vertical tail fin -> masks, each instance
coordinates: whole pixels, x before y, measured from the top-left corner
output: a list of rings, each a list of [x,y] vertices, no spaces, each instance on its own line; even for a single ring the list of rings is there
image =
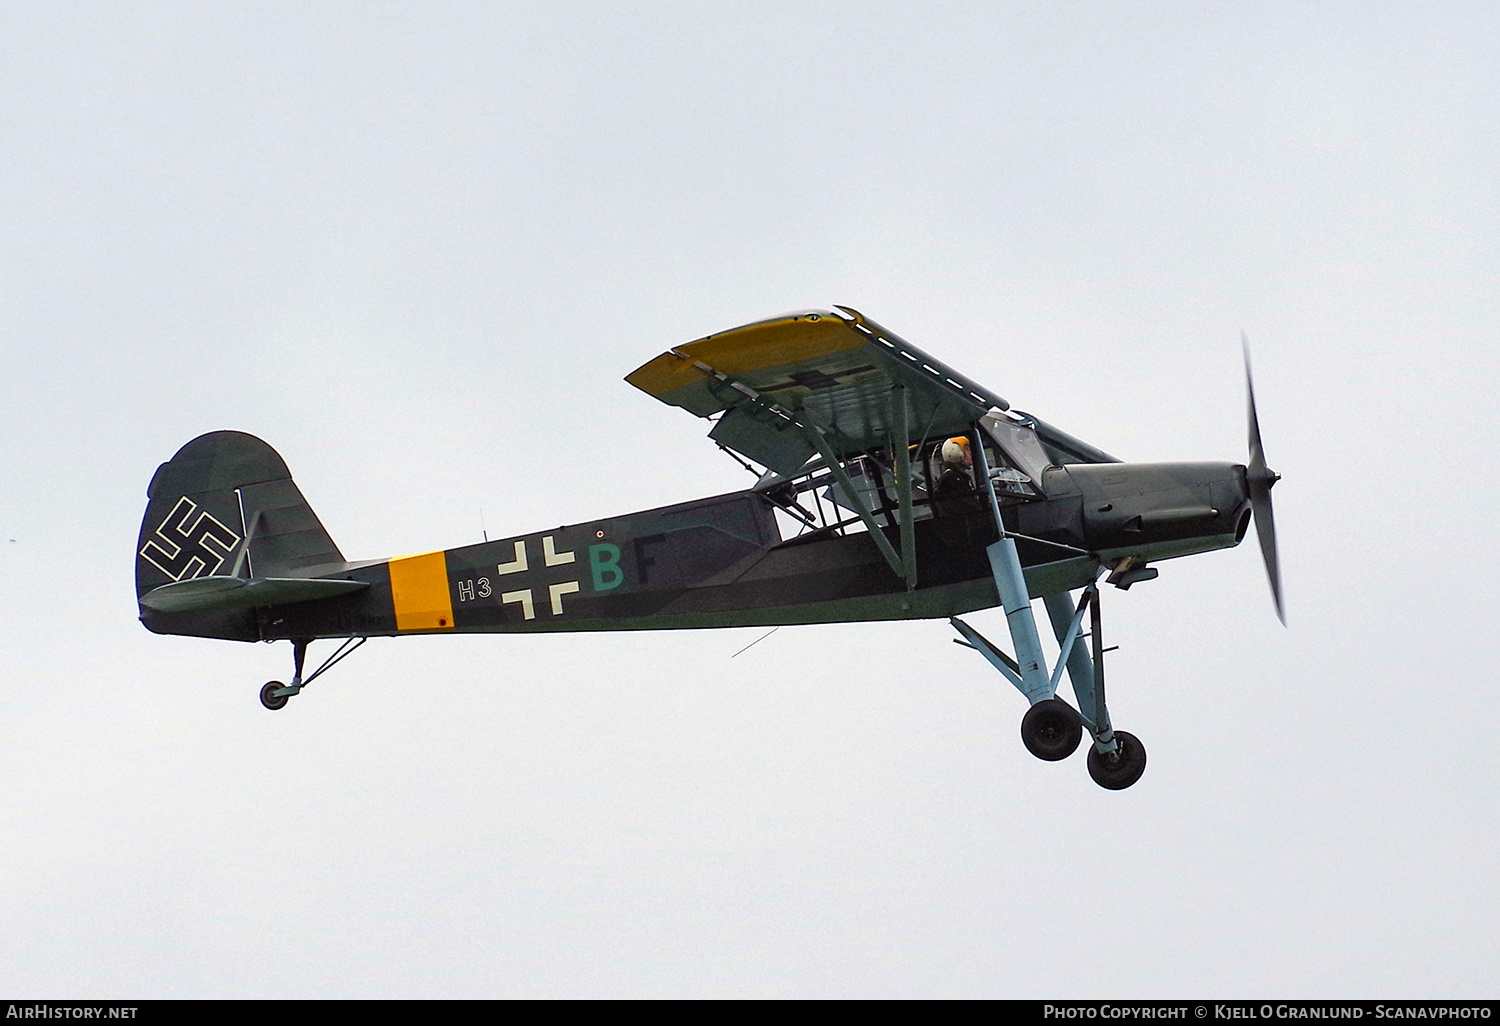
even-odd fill
[[[284,461],[268,444],[250,434],[219,430],[194,439],[158,468],[148,488],[148,504],[137,545],[136,588],[138,597],[166,584],[210,576],[255,577],[312,577],[322,568],[343,563],[344,558],[292,480]],[[142,607],[142,620],[157,632],[254,640],[258,636],[253,611],[247,609],[190,613],[162,613]]]

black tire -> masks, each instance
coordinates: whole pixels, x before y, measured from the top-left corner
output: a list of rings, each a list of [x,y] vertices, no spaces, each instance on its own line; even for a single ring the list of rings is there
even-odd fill
[[[1037,758],[1047,761],[1058,761],[1066,758],[1076,750],[1082,738],[1082,725],[1076,712],[1064,701],[1054,698],[1033,704],[1022,720],[1021,735],[1026,748]]]
[[[260,700],[264,707],[273,711],[282,709],[288,703],[290,696],[274,697],[273,692],[286,686],[280,681],[272,681],[265,684],[260,691]]]
[[[1121,731],[1115,731],[1113,737],[1119,743],[1116,752],[1102,755],[1094,745],[1090,747],[1087,760],[1090,775],[1099,786],[1112,790],[1121,790],[1132,786],[1143,774],[1147,760],[1146,752],[1142,744],[1134,735]]]

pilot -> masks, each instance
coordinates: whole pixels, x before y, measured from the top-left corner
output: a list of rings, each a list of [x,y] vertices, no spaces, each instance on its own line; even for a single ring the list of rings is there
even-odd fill
[[[954,496],[973,492],[975,488],[972,470],[973,463],[970,439],[960,436],[950,438],[943,443],[940,450],[941,462],[941,471],[935,492],[939,496]]]
[[[940,447],[941,471],[934,494],[933,508],[935,516],[943,518],[976,512],[980,507],[972,470],[973,458],[970,439],[960,436],[947,439]],[[946,539],[950,544],[967,543],[966,529],[957,536]]]
[[[970,440],[966,437],[961,436],[951,438],[944,442],[941,448],[941,455],[945,470],[957,470],[966,473],[972,466],[972,453],[970,449]]]

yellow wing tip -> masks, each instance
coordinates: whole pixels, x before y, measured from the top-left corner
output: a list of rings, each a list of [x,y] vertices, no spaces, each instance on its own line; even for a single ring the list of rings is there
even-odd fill
[[[678,390],[701,382],[709,376],[695,364],[699,362],[723,374],[741,374],[807,360],[867,344],[866,336],[853,329],[864,322],[863,316],[851,308],[839,306],[848,316],[822,309],[793,311],[711,334],[679,346],[648,361],[625,377],[625,381],[659,399],[671,403],[669,396]]]

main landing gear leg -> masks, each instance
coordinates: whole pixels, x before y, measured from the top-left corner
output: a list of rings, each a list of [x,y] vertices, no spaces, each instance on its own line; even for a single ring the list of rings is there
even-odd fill
[[[1113,790],[1125,789],[1135,783],[1143,773],[1146,765],[1146,750],[1135,736],[1126,732],[1113,730],[1105,698],[1104,675],[1104,652],[1099,587],[1092,583],[1085,591],[1076,612],[1066,594],[1048,595],[1044,600],[1056,636],[1061,644],[1066,644],[1066,637],[1086,603],[1089,607],[1092,655],[1081,645],[1074,643],[1068,654],[1066,664],[1081,715],[1094,739],[1087,758],[1090,776],[1101,786]]]
[[[1102,633],[1098,585],[1086,587],[1076,609],[1067,593],[1046,596],[1044,602],[1062,651],[1049,679],[1043,666],[1038,680],[1038,665],[1019,663],[956,616],[949,621],[965,639],[957,642],[978,651],[1032,703],[1021,725],[1022,740],[1030,752],[1043,760],[1058,761],[1074,753],[1086,728],[1093,739],[1088,756],[1089,773],[1098,785],[1115,791],[1134,785],[1145,770],[1145,749],[1134,735],[1113,729],[1105,700]],[[1056,686],[1065,667],[1068,671],[1078,703],[1078,710],[1056,696]],[[1008,616],[1013,638],[1022,650],[1027,616]],[[1080,631],[1085,614],[1089,614],[1093,658],[1082,643]],[[1019,611],[1019,600],[1008,603]]]
[[[269,681],[260,689],[260,701],[266,708],[274,711],[283,708],[292,696],[297,694],[308,684],[363,644],[369,639],[351,637],[344,640],[336,651],[316,670],[304,679],[303,673],[306,651],[312,639],[293,639],[294,674],[291,683],[285,685],[278,681]]]
[[[1061,647],[1057,666],[1048,674],[1032,609],[1032,602],[1014,539],[1008,535],[985,458],[982,426],[975,425],[974,465],[986,490],[999,539],[985,549],[1016,654],[1014,660],[955,616],[949,621],[966,640],[959,642],[978,651],[1021,691],[1031,705],[1021,724],[1022,739],[1029,751],[1043,760],[1058,761],[1070,755],[1081,741],[1082,728],[1087,726],[1095,739],[1089,755],[1089,769],[1094,781],[1109,789],[1123,789],[1138,780],[1145,767],[1145,751],[1133,736],[1111,730],[1105,705],[1101,634],[1097,579],[1086,588],[1076,611],[1064,595],[1048,606]],[[1088,656],[1076,662],[1073,658],[1086,605],[1092,610],[1093,670],[1092,702],[1085,702],[1083,690],[1078,692],[1081,707],[1087,704],[1096,715],[1085,717],[1055,695],[1065,662],[1074,673],[1075,690]]]

